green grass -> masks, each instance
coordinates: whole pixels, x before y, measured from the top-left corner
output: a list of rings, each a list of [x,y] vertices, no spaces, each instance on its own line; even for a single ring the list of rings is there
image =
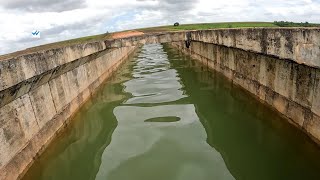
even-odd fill
[[[214,23],[192,24],[186,24],[178,26],[170,26],[154,27],[150,28],[136,29],[137,31],[141,31],[145,33],[159,32],[164,31],[169,31],[190,30],[197,30],[206,29],[225,28],[229,28],[260,27],[277,27],[276,25],[270,22],[229,22],[225,23]],[[84,42],[87,42],[100,40],[107,39],[112,37],[112,33],[107,33],[109,34],[101,34],[89,36],[73,39],[57,42],[52,43],[29,48],[26,50],[36,50],[40,48],[46,47],[47,48],[52,48],[64,46],[67,46]]]
[[[279,26],[272,22],[225,22],[221,23],[212,23],[190,24],[183,24],[179,26],[174,26],[172,25],[156,27],[137,29],[135,30],[140,31],[146,33],[160,32],[167,31],[191,30],[215,29],[220,28],[239,28],[260,27],[279,27]],[[64,41],[56,42],[39,46],[38,46],[26,49],[35,51],[39,49],[46,48],[54,48],[63,46],[67,46],[84,42],[87,42],[100,40],[107,39],[112,37],[112,33],[107,33],[109,34],[101,34],[72,39]],[[302,25],[297,26],[298,27]]]
[[[177,26],[172,26],[174,25],[168,26],[164,26],[148,28],[136,29],[139,31],[141,31],[147,33],[153,32],[170,31],[189,30],[199,30],[208,29],[227,28],[240,28],[259,27],[278,27],[278,26],[271,22],[225,22],[223,23],[212,23],[192,24],[184,24]]]
[[[274,24],[270,22],[228,22],[224,23],[213,23],[191,24],[186,24],[178,26],[170,26],[154,27],[150,28],[136,29],[137,31],[141,31],[145,33],[159,32],[166,31],[192,30],[210,29],[221,28],[235,28],[256,27],[279,27]],[[112,37],[112,33],[107,33],[109,34],[101,34],[72,39],[64,41],[56,42],[52,43],[29,48],[27,50],[35,51],[39,49],[46,48],[54,48],[63,46],[67,46],[84,42],[87,42],[100,40],[107,39]]]
[[[140,31],[145,33],[164,32],[169,31],[192,30],[216,29],[219,28],[239,28],[262,27],[277,27],[282,26],[283,23],[289,23],[289,25],[284,25],[292,27],[306,27],[305,23],[300,23],[284,22],[234,22],[212,23],[190,24],[182,24],[178,26],[169,25],[167,26],[154,27],[146,28],[136,29],[136,31]],[[56,48],[64,46],[68,46],[81,43],[102,40],[112,38],[112,33],[105,34],[101,34],[89,36],[57,42],[52,43],[29,48],[28,49],[4,55],[0,55],[0,60],[6,58],[26,53],[35,52],[40,50]],[[319,24],[308,24],[307,23],[308,27],[312,27],[319,26]]]
[[[275,21],[274,24],[278,25],[276,26],[285,27],[320,27],[320,24],[305,22],[298,23],[286,21]]]

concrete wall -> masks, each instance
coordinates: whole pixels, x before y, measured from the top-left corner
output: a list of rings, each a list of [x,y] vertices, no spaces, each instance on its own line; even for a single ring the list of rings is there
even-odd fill
[[[96,42],[48,50],[24,55],[0,61],[0,179],[16,179],[31,165],[33,161],[46,147],[60,130],[67,124],[69,119],[76,111],[91,95],[95,90],[119,65],[135,48],[134,46],[107,50],[105,44],[100,42]]]
[[[320,68],[320,29],[318,28],[251,28],[247,29],[229,29],[209,30],[192,32],[192,40],[197,41],[204,42],[236,48],[244,50],[277,57],[281,59],[288,59],[298,63],[299,64],[305,64],[312,67],[316,67]]]
[[[161,43],[182,41],[186,40],[186,33],[191,32],[191,41],[196,41],[231,47],[248,51],[273,56],[282,59],[288,59],[298,63],[299,64],[305,64],[312,67],[316,67],[320,68],[320,62],[319,58],[320,54],[320,28],[243,28],[241,29],[219,29],[207,30],[185,31],[161,33],[156,34],[144,35],[120,39],[108,40],[105,43],[108,49],[109,48],[133,46],[140,44],[155,43]]]
[[[185,42],[178,42],[172,43],[172,45],[195,58],[210,68],[220,72],[230,79],[236,84],[241,86],[272,107],[284,115],[292,122],[303,130],[318,143],[320,142],[320,69],[303,64],[299,64],[292,60],[286,59],[282,59],[263,53],[257,53],[235,48],[228,47],[205,42],[193,41],[189,49],[185,47]],[[265,49],[274,49],[272,44]],[[316,61],[305,61],[319,63],[320,59]],[[284,45],[281,50],[288,48]],[[314,59],[319,58],[319,56],[312,58]],[[287,53],[278,53],[284,55]]]

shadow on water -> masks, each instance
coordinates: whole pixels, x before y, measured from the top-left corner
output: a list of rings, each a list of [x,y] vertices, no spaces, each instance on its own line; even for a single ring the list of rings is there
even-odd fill
[[[320,179],[320,150],[315,144],[296,128],[291,125],[277,113],[255,99],[245,91],[234,85],[220,74],[210,71],[205,67],[188,57],[165,45],[148,45],[126,63],[119,70],[76,115],[71,124],[64,133],[60,135],[36,162],[27,173],[24,179],[41,180],[55,179],[64,180],[75,179],[79,180],[92,179],[105,179],[116,180],[134,179],[138,180],[149,179],[157,180],[170,179],[181,180],[192,179],[250,179],[254,180],[261,179]]]
[[[170,117],[160,117],[148,119],[143,122],[175,122],[181,120],[179,119],[181,118],[172,116]]]

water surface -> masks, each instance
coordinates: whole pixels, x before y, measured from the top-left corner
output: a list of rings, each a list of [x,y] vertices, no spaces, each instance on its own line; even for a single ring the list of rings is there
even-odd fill
[[[246,92],[235,86],[221,75],[211,71],[195,61],[166,46],[158,44],[145,46],[118,71],[77,114],[69,127],[45,152],[36,162],[23,179],[48,180],[52,179],[67,180],[73,179],[144,180],[165,180],[253,179],[320,179],[320,149],[302,133],[290,124],[277,113],[259,102]]]

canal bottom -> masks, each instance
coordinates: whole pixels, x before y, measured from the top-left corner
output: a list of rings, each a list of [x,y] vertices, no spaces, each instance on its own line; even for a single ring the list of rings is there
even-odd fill
[[[71,124],[49,147],[35,162],[23,179],[36,180],[82,180],[97,179],[120,180],[175,180],[244,179],[249,180],[320,179],[320,149],[305,135],[282,118],[279,114],[255,99],[250,94],[234,85],[220,74],[207,69],[196,61],[165,45],[146,45],[123,65],[113,77],[109,79],[75,116]]]

